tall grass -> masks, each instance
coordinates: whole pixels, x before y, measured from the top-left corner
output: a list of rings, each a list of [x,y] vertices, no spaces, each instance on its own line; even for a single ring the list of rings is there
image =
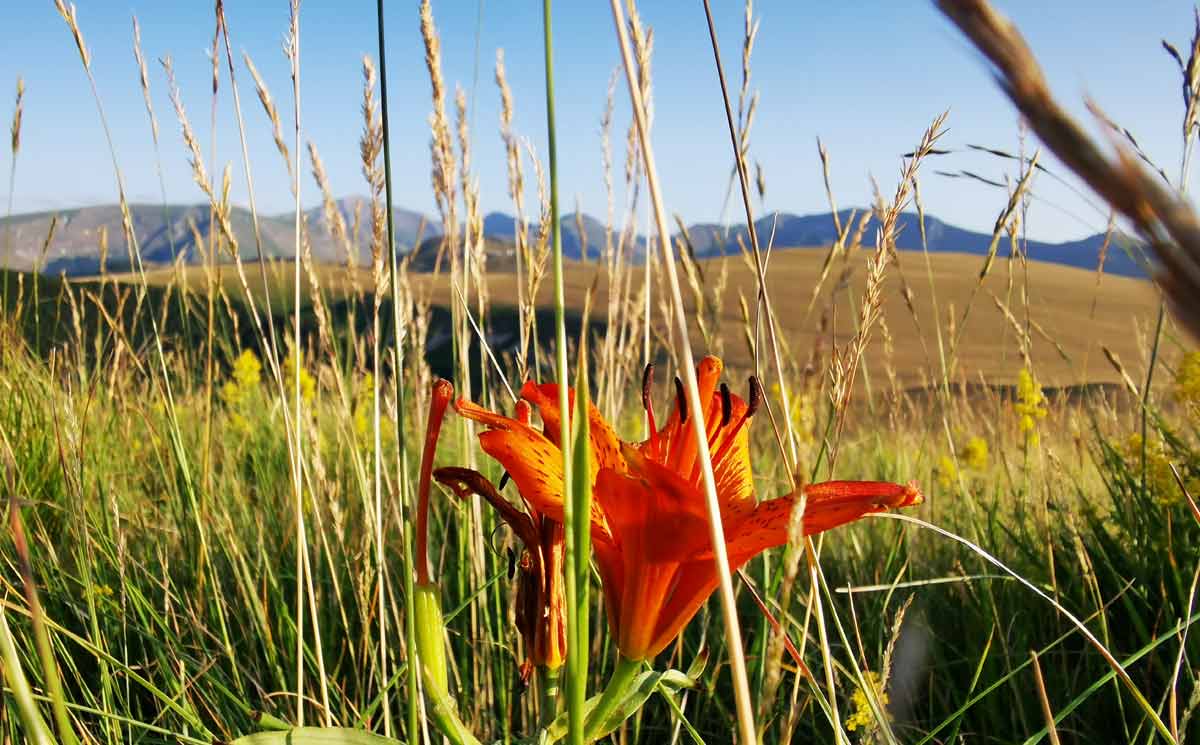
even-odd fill
[[[318,722],[346,742],[435,742],[441,706],[482,741],[520,742],[538,731],[583,742],[589,701],[611,677],[636,676],[642,688],[614,742],[946,742],[989,737],[1004,741],[1183,741],[1200,733],[1196,591],[1200,568],[1200,357],[1170,315],[1130,319],[1145,328],[1144,358],[1115,361],[1127,386],[1041,387],[1035,344],[1063,349],[1037,322],[1023,240],[1026,200],[1037,193],[1038,155],[1011,158],[1016,169],[973,293],[998,266],[1008,268],[1006,295],[948,308],[937,257],[924,253],[925,288],[913,289],[894,239],[900,214],[912,202],[925,229],[918,171],[946,122],[938,116],[902,164],[893,192],[843,223],[812,288],[801,288],[804,322],[822,329],[812,350],[788,343],[795,322],[772,303],[772,238],[749,230],[738,258],[697,259],[685,230],[673,235],[653,156],[649,107],[653,29],[613,0],[614,34],[632,107],[621,179],[613,177],[616,77],[607,93],[600,148],[610,205],[600,262],[572,263],[561,254],[550,3],[544,19],[548,129],[545,166],[516,129],[516,107],[499,54],[500,132],[516,219],[511,274],[482,230],[467,96],[459,92],[452,130],[432,3],[417,12],[431,86],[431,163],[442,232],[428,273],[395,240],[382,1],[377,5],[379,65],[364,59],[362,159],[369,230],[349,229],[332,195],[354,186],[330,183],[315,143],[306,143],[324,217],[311,223],[303,213],[299,3],[286,20],[292,99],[291,138],[263,77],[243,56],[290,181],[295,210],[290,268],[264,257],[228,25],[218,3],[212,65],[223,42],[253,220],[257,282],[249,279],[228,203],[230,172],[205,159],[168,66],[167,83],[197,187],[212,214],[203,274],[146,272],[112,141],[110,145],[132,275],[72,281],[21,275],[0,330],[0,462],[8,528],[0,543],[0,658],[5,678],[0,740],[211,743]],[[739,354],[763,381],[769,424],[753,431],[755,484],[764,498],[819,477],[922,481],[929,500],[914,517],[868,520],[816,541],[800,540],[721,578],[720,611],[705,608],[654,665],[664,674],[614,665],[600,588],[588,564],[587,416],[562,417],[567,493],[569,652],[564,701],[551,674],[528,681],[510,584],[521,543],[478,503],[433,493],[428,542],[444,634],[446,700],[419,675],[413,520],[419,475],[408,445],[425,427],[434,376],[452,377],[460,394],[505,410],[505,392],[527,378],[578,382],[577,413],[591,401],[631,440],[643,429],[642,392],[628,382],[650,361],[672,360],[690,409],[700,411],[691,351],[699,345]],[[1190,321],[1190,222],[1177,187],[1148,186],[1130,162],[1086,151],[1049,103],[1010,29],[980,3],[942,4],[1004,74],[1008,91],[1050,149],[1073,148],[1085,180],[1132,218],[1164,258],[1163,288]],[[752,173],[751,55],[759,23],[747,5],[736,107],[725,76],[715,24],[708,26],[742,211],[749,226],[766,188]],[[983,318],[1004,331],[995,351],[1017,380],[967,381],[960,345]],[[442,437],[439,463],[477,466],[478,444],[462,417]],[[107,131],[91,59],[75,9],[58,3]],[[702,468],[715,561],[728,570],[711,466]],[[311,256],[313,230],[330,230],[346,255],[345,266],[317,266]],[[922,347],[920,371],[896,371],[895,345],[901,337]],[[735,301],[725,282],[741,261],[756,296]],[[159,138],[135,24],[135,49],[155,147]],[[635,262],[641,218],[655,228],[644,266]],[[18,87],[11,146],[14,184],[23,95]],[[597,322],[587,312],[592,295],[576,272],[596,273]],[[899,286],[907,315],[888,314],[884,299]],[[1089,365],[1062,355],[1075,380],[1086,385]],[[817,144],[828,197],[833,155]],[[1197,109],[1189,103],[1183,125],[1189,153]],[[919,312],[914,293],[929,292],[933,314]],[[504,327],[515,328],[514,344],[493,345]],[[1180,66],[1194,89],[1195,52]],[[538,204],[524,204],[529,173]],[[505,492],[503,474],[479,466]]]

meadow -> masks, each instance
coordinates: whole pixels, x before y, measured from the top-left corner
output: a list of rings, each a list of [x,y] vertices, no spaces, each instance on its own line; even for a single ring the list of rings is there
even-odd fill
[[[296,180],[313,171],[328,228],[349,257],[370,255],[369,265],[314,263],[297,209],[294,260],[250,256],[227,225],[229,189],[214,181],[181,104],[175,110],[197,183],[211,201],[202,262],[149,267],[137,255],[137,227],[125,224],[133,271],[71,279],[4,271],[0,351],[0,450],[6,531],[0,537],[0,742],[275,743],[520,742],[713,743],[760,743],[1183,742],[1200,733],[1200,643],[1192,637],[1200,561],[1200,364],[1190,275],[1180,265],[1179,213],[1100,191],[1132,223],[1160,283],[1032,261],[1022,252],[1036,156],[1013,158],[1008,201],[996,204],[995,258],[894,249],[897,217],[920,203],[921,168],[948,122],[936,117],[869,208],[831,246],[781,247],[758,235],[727,258],[692,258],[684,234],[642,262],[631,259],[640,209],[668,236],[645,133],[630,122],[626,164],[611,164],[612,123],[601,133],[613,176],[645,187],[626,220],[609,224],[599,260],[561,258],[553,149],[544,164],[519,146],[502,66],[495,73],[508,117],[500,122],[519,223],[511,245],[485,240],[470,163],[465,104],[446,98],[433,7],[420,6],[431,83],[433,183],[443,222],[434,255],[391,252],[385,119],[375,63],[364,60],[362,158],[370,204],[350,230],[314,152],[301,152],[271,91],[254,81],[280,152]],[[784,544],[714,571],[712,596],[660,653],[633,657],[615,618],[604,532],[584,519],[599,504],[616,532],[620,514],[592,478],[600,420],[631,443],[702,418],[707,411],[715,476],[703,479],[704,446],[675,521],[645,517],[626,553],[662,556],[708,525],[701,499],[727,477],[720,432],[745,412],[747,481],[760,501],[797,492]],[[437,440],[438,412],[449,400],[439,378],[487,409],[516,416],[524,381],[575,384],[573,406],[594,405],[597,417],[564,417],[542,400],[543,430],[577,475],[559,483],[561,567],[529,544],[527,522],[491,508],[499,501],[556,526],[527,489],[533,467],[506,468],[484,450],[485,417],[452,405]],[[850,523],[811,535],[802,522],[820,520],[819,484],[836,480],[918,483],[923,501],[863,505]],[[635,116],[650,85],[651,34],[635,15],[617,21]],[[743,157],[751,126],[745,86],[728,122],[748,219],[756,198]],[[685,372],[705,355],[721,356],[731,393],[699,392],[706,379]],[[91,75],[85,32],[63,4],[64,50]],[[435,466],[474,468],[494,487],[465,495]],[[564,596],[529,611],[529,592],[562,580]],[[1200,92],[1197,52],[1182,68],[1185,90]],[[985,4],[945,2],[948,15],[970,10],[988,18]],[[14,162],[21,154],[19,96],[11,136]],[[525,178],[539,183],[537,204],[521,203]],[[1189,99],[1184,131],[1190,147],[1196,117]],[[736,510],[726,499],[720,515],[731,532]],[[748,20],[743,49],[748,67],[754,36]],[[711,567],[711,543],[693,549]]]

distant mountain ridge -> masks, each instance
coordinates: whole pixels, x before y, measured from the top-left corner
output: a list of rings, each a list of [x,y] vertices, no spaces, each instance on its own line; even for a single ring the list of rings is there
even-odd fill
[[[0,267],[27,271],[39,268],[46,274],[76,276],[98,274],[101,263],[101,234],[107,232],[107,270],[122,271],[129,269],[129,257],[117,204],[24,214],[0,219]],[[202,260],[211,229],[209,205],[134,205],[130,206],[136,236],[146,263],[165,266],[180,258],[191,264]],[[990,234],[966,230],[926,214],[924,247],[918,215],[905,212],[899,217],[897,246],[900,250],[986,254],[991,238]],[[830,246],[837,236],[833,212],[803,215],[780,212],[763,216],[754,223],[761,243],[784,249]],[[1030,259],[1094,270],[1105,238],[1101,233],[1073,241],[1057,243],[1029,240],[1027,246]],[[564,256],[574,259],[600,257],[607,238],[604,223],[588,215],[567,214],[561,218]],[[738,253],[740,239],[749,245],[745,224],[696,223],[687,227],[687,236],[698,259]],[[351,245],[360,246],[353,260],[362,265],[369,261],[370,210],[366,198],[351,195],[334,203],[344,222]],[[323,206],[304,211],[313,257],[321,263],[347,263],[347,249],[328,226]],[[293,253],[293,216],[289,214],[258,216],[263,255],[268,258],[290,258]],[[405,251],[442,233],[440,221],[413,210],[394,209],[396,243]],[[1126,245],[1114,237],[1107,254],[1105,272],[1123,276],[1146,277],[1138,244]],[[231,221],[243,260],[256,260],[258,253],[251,215],[247,209],[236,207],[231,211]],[[513,241],[517,221],[510,215],[496,211],[483,217],[484,235],[497,247]],[[638,235],[629,253],[634,262],[644,260],[646,237]],[[841,225],[854,218],[856,230],[861,210],[843,209],[836,214]],[[877,222],[871,217],[863,242],[871,246]],[[54,217],[58,217],[53,239],[42,253]],[[998,250],[1002,257],[1010,253],[1006,235]],[[537,234],[538,224],[530,222],[528,229],[531,241]]]

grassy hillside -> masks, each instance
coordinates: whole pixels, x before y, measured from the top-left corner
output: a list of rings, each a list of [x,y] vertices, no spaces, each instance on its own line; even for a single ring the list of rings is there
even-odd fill
[[[1046,386],[1062,387],[1090,383],[1121,383],[1121,378],[1100,349],[1106,347],[1125,363],[1141,367],[1144,361],[1144,339],[1158,303],[1154,288],[1145,281],[1096,273],[1055,264],[998,260],[982,284],[977,281],[983,259],[967,254],[931,254],[927,261],[921,254],[905,253],[900,268],[887,279],[883,314],[892,339],[888,355],[881,334],[872,339],[868,374],[882,375],[890,364],[904,387],[921,387],[937,381],[942,370],[937,335],[939,328],[948,364],[955,360],[953,382],[1011,384],[1024,363],[1016,352],[996,354],[996,348],[1011,349],[1019,325],[1030,323],[1034,364]],[[767,281],[784,345],[802,365],[814,351],[845,342],[853,333],[865,281],[863,252],[844,261],[836,258],[818,295],[813,296],[827,255],[824,249],[778,251],[770,257]],[[708,293],[704,313],[713,319],[711,341],[732,367],[745,370],[753,366],[739,300],[744,297],[754,317],[755,274],[741,257],[698,261]],[[603,321],[609,293],[605,274],[596,263],[567,262],[567,306],[581,314],[586,291],[597,281],[594,320]],[[369,271],[326,265],[317,273],[323,289],[333,299],[371,290]],[[493,305],[516,306],[517,279],[510,263],[489,266],[487,284]],[[290,263],[268,264],[269,297],[275,310],[290,308],[292,268]],[[190,267],[180,270],[156,270],[147,276],[153,285],[179,284],[202,294],[207,288],[204,268]],[[414,274],[415,285],[442,309],[455,300],[447,275]],[[232,297],[244,297],[235,267],[226,264],[219,269],[219,282]],[[248,284],[257,297],[263,297],[259,266],[246,264]],[[552,304],[550,285],[542,286],[538,304],[547,308]],[[690,312],[696,309],[695,295],[685,289],[685,302]],[[912,310],[901,293],[902,281],[911,289]],[[723,280],[725,289],[718,304],[711,295]],[[136,280],[131,275],[112,277],[125,284]],[[694,342],[703,349],[705,342],[696,331]],[[660,314],[655,314],[660,333],[665,333]],[[302,296],[307,300],[309,291],[306,279]],[[642,268],[635,269],[640,284]]]

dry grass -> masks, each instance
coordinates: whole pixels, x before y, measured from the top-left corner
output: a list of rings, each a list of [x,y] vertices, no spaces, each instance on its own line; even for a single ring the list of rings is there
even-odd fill
[[[1029,318],[1036,329],[1032,338],[1032,362],[1045,386],[1058,387],[1092,383],[1122,383],[1121,375],[1102,357],[1101,346],[1108,349],[1139,371],[1146,354],[1144,339],[1158,299],[1152,284],[1141,280],[1113,276],[1105,277],[1102,294],[1097,292],[1092,271],[1033,261],[1029,263]],[[766,282],[777,308],[781,336],[794,361],[803,367],[813,349],[846,344],[854,334],[856,303],[865,291],[868,252],[855,252],[847,260],[851,273],[845,282],[824,287],[810,315],[808,290],[821,274],[825,250],[775,250]],[[1012,384],[1023,364],[1008,315],[989,299],[970,314],[957,347],[958,371],[950,382]],[[951,319],[936,317],[931,295],[923,292],[911,296],[918,328],[894,278],[884,282],[881,312],[892,335],[891,363],[902,388],[931,385],[940,375],[937,360],[927,360],[919,338],[937,326],[947,327]],[[976,286],[981,256],[948,253],[929,256],[933,279],[943,316],[965,307]],[[745,371],[753,367],[753,356],[741,339],[744,323],[739,309],[731,303],[719,310],[720,327],[713,333],[725,339],[728,366]],[[582,312],[583,300],[596,275],[596,265],[568,262],[566,277],[567,304],[575,312]],[[357,282],[369,287],[372,279],[365,269],[351,275],[345,267],[320,266],[321,285],[333,295],[350,294]],[[445,275],[419,274],[410,279],[421,294],[428,293],[434,305],[448,308],[457,299]],[[739,260],[728,260],[728,297],[754,295],[758,285],[753,271]],[[1017,306],[1016,298],[1008,298],[1008,263],[1002,260],[984,281],[980,293],[1000,299],[1006,308]],[[872,339],[863,361],[872,385],[883,386],[885,370],[875,366],[885,359],[883,337]],[[494,302],[517,297],[517,274],[488,272]],[[204,290],[203,268],[190,266],[182,273],[192,292]],[[151,284],[165,285],[176,279],[174,268],[147,272]],[[242,294],[232,266],[222,268],[222,280],[230,293]],[[602,308],[608,300],[608,285],[601,273],[595,303]],[[551,307],[551,287],[539,289],[539,307]],[[274,269],[275,283],[287,280],[281,268]],[[715,272],[721,260],[700,260]],[[109,275],[117,281],[135,281],[130,275]],[[1006,356],[995,353],[998,345],[1012,350]],[[818,322],[821,313],[828,315],[828,329]],[[694,300],[684,298],[690,311]]]

